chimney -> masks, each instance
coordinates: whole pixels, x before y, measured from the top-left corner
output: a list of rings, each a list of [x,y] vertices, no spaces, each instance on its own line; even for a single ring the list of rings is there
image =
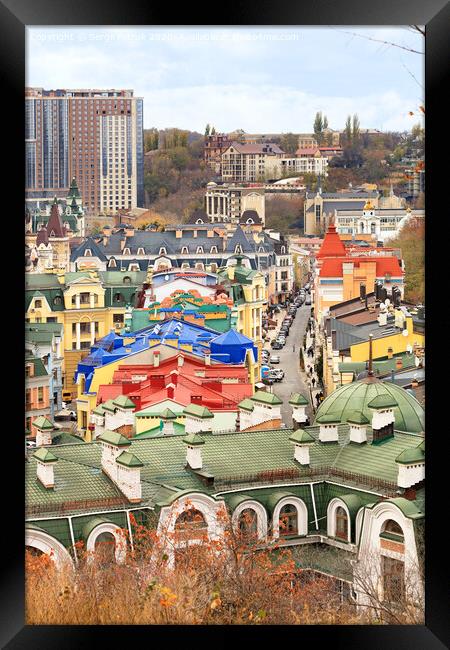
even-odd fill
[[[117,467],[116,460],[123,451],[131,445],[130,441],[118,432],[114,432],[106,429],[97,439],[102,444],[102,450],[101,461],[102,471],[112,480],[117,484]]]
[[[314,444],[315,441],[313,437],[303,429],[297,429],[289,438],[290,441],[294,443],[295,447],[294,454],[294,459],[299,463],[304,466],[308,466],[310,463],[310,446]]]
[[[45,488],[49,489],[54,488],[54,466],[58,459],[50,450],[41,448],[32,455],[36,460],[37,478]]]
[[[139,503],[142,499],[142,490],[140,473],[143,463],[132,453],[128,451],[122,451],[116,459],[116,484],[124,496],[132,503]]]
[[[169,399],[173,399],[174,397],[175,386],[173,383],[169,383],[166,387],[167,391],[167,396]]]
[[[40,416],[33,421],[32,420],[32,425],[36,430],[36,446],[40,447],[52,444],[52,437],[51,433],[54,429],[54,426],[50,420],[44,416]]]
[[[159,367],[160,357],[160,352],[159,350],[155,350],[153,353],[153,366],[155,367]]]
[[[178,355],[177,364],[180,369],[183,366],[184,362],[184,357],[180,355],[179,357]]]
[[[204,354],[205,365],[211,366],[211,354],[212,353],[208,352]]]
[[[347,418],[347,422],[349,426],[349,436],[350,442],[358,443],[359,444],[367,442],[367,426],[369,423],[369,421],[362,412],[356,411]]]
[[[425,479],[425,443],[424,441],[417,447],[403,450],[395,460],[398,466],[397,485],[401,488],[407,489],[421,482]]]
[[[306,408],[308,405],[308,401],[302,394],[298,393],[293,393],[290,398],[289,402],[292,406],[293,427],[294,431],[301,428],[301,427],[309,424],[308,419],[306,412]]]
[[[212,412],[206,407],[191,403],[186,407],[184,408],[183,413],[185,417],[185,430],[186,434],[211,431],[211,425],[209,421],[215,417]]]
[[[202,469],[203,463],[201,448],[205,443],[204,439],[196,433],[190,433],[183,438],[183,442],[187,445],[186,463],[191,469],[196,470]]]
[[[178,377],[179,373],[177,370],[173,370],[172,372],[171,370],[170,377],[171,383],[172,383],[176,386],[178,383]]]
[[[368,405],[368,407],[374,410],[372,418],[373,444],[395,435],[394,434],[394,425],[395,419],[394,408],[398,405],[396,401],[391,395],[386,393],[387,394],[378,394]]]
[[[160,414],[161,422],[162,425],[161,432],[164,435],[172,435],[175,433],[174,426],[174,422],[177,417],[169,408],[165,408]]]
[[[316,418],[316,422],[318,422],[320,426],[319,431],[319,440],[324,443],[331,442],[338,442],[338,425],[340,422],[340,418],[333,414],[325,414]]]

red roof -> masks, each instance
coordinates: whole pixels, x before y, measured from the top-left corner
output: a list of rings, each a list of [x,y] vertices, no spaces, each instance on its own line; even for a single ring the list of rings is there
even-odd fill
[[[376,278],[384,278],[387,273],[394,277],[403,277],[404,273],[400,267],[398,258],[394,257],[381,257],[377,258],[371,257],[364,257],[360,258],[354,257],[348,257],[343,259],[325,259],[319,273],[319,277],[342,277],[342,264],[346,262],[352,262],[355,268],[359,268],[361,264],[366,265],[376,263]]]
[[[57,204],[53,202],[51,209],[49,220],[47,224],[47,230],[49,237],[65,237],[67,234],[63,225]]]
[[[318,147],[316,148],[301,148],[297,149],[296,154],[296,156],[314,156],[317,152],[321,152],[320,151]]]
[[[331,257],[342,257],[347,255],[346,250],[344,244],[336,231],[336,228],[334,224],[330,224],[324,238],[323,243],[320,249],[316,255],[316,259]]]

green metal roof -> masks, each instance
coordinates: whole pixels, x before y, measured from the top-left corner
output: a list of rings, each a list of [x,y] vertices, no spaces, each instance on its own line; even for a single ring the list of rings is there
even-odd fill
[[[76,512],[104,508],[104,501],[116,500],[118,505],[107,505],[110,509],[125,507],[128,503],[115,485],[101,470],[101,445],[96,442],[53,446],[52,451],[59,457],[55,470],[55,490],[46,490],[36,479],[36,460],[32,456],[26,464],[26,507],[52,512],[71,502],[71,507],[65,509]],[[289,486],[290,491],[299,491],[308,504],[310,500],[310,469],[301,466],[295,461],[290,437],[294,431],[288,429],[201,435],[207,443],[202,447],[203,467],[217,480],[248,475],[256,476],[263,472],[286,469],[295,472],[299,486]],[[316,440],[310,447],[310,468],[329,468],[364,475],[358,487],[376,492],[376,480],[390,481],[396,487],[398,468],[395,460],[404,449],[415,448],[423,438],[398,431],[382,445],[349,445],[349,426],[341,423],[338,427],[339,445],[325,445],[319,442],[319,427],[313,425],[305,430]],[[186,469],[186,444],[181,436],[157,436],[150,438],[128,440],[119,434],[112,434],[128,445],[127,451],[137,456],[142,461],[141,478],[143,503],[151,507],[170,496],[175,497],[184,490],[194,490],[211,494],[220,493],[220,486],[206,486],[196,474]],[[331,497],[348,493],[353,489],[347,483],[343,488],[333,484],[332,492],[322,495],[324,483],[315,484],[314,488],[318,517],[326,516],[326,505]],[[267,484],[259,490],[251,490],[252,498],[259,499],[258,494],[270,493],[273,488]],[[378,501],[377,496],[363,493],[367,502]],[[343,477],[330,475],[329,481],[344,482]],[[245,484],[240,493],[246,493]],[[111,443],[108,433],[105,440]],[[93,503],[88,508],[86,502]]]
[[[95,409],[92,410],[93,414],[102,415],[104,415],[105,409],[103,408],[103,404],[99,404]]]
[[[339,414],[332,412],[333,413],[328,413],[322,414],[318,417],[316,417],[316,421],[320,423],[321,424],[337,424],[341,421],[340,420]]]
[[[397,458],[396,457],[396,462],[402,464],[409,464],[421,462],[425,462],[425,454],[423,450],[419,446],[413,449],[407,449],[401,452]]]
[[[121,395],[119,396],[113,400],[113,404],[118,407],[126,409],[130,408],[135,408],[135,406],[134,402],[126,396],[125,395]]]
[[[139,467],[143,467],[143,464],[133,453],[124,451],[116,458],[116,462],[127,467],[131,467],[134,468]]]
[[[238,405],[238,407],[244,410],[251,411],[255,410],[254,409],[254,405],[250,399],[248,398],[243,399]]]
[[[46,448],[40,447],[33,455],[33,457],[40,461],[44,463],[53,462],[57,461],[58,459],[51,451]]]
[[[272,393],[267,392],[262,390],[258,390],[250,399],[253,401],[259,402],[267,404],[274,405],[283,404],[282,400]]]
[[[293,393],[290,398],[289,400],[289,404],[301,406],[305,406],[309,403],[305,396],[300,393]]]
[[[405,497],[398,497],[394,498],[387,499],[388,502],[393,503],[399,507],[403,514],[407,517],[411,518],[415,518],[422,517],[423,513],[415,502],[404,498]]]
[[[298,444],[310,444],[315,442],[314,438],[306,431],[302,429],[295,430],[289,438],[290,442],[291,441]]]
[[[208,408],[195,404],[190,404],[184,408],[183,413],[186,415],[192,415],[196,417],[204,419],[209,418],[213,418],[214,416]]]
[[[189,445],[194,446],[198,446],[206,444],[204,438],[195,433],[191,433],[183,437],[183,442]]]
[[[97,439],[108,443],[117,446],[130,446],[130,441],[125,437],[119,433],[108,430],[105,430]]]
[[[368,403],[368,407],[374,409],[380,409],[393,407],[397,406],[397,401],[390,395],[378,395],[372,400]]]
[[[159,414],[162,419],[175,419],[178,417],[173,411],[168,408],[166,408]]]
[[[33,426],[41,430],[51,430],[55,429],[53,424],[49,419],[44,416],[39,416],[32,422]]]
[[[34,373],[33,377],[39,377],[48,376],[48,373],[43,363],[42,359],[35,357],[27,356],[25,360],[25,364],[31,363],[34,368]]]
[[[394,409],[395,422],[394,428],[401,431],[416,433],[424,432],[424,409],[416,399],[402,388],[391,382],[383,382],[376,379],[370,382],[362,380],[347,384],[338,388],[326,397],[317,410],[316,419],[326,413],[332,412],[338,414],[341,422],[346,422],[350,413],[361,411],[371,421],[373,413],[367,405],[378,395],[388,395],[396,400],[397,404]]]
[[[369,424],[369,419],[362,413],[358,411],[349,414],[347,418],[347,422],[355,424]]]

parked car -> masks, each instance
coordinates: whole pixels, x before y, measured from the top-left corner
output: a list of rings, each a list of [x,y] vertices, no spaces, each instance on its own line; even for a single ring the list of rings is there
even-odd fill
[[[280,363],[280,359],[279,355],[272,355],[270,358],[270,363],[274,364],[278,364]]]
[[[281,336],[277,338],[277,342],[281,344],[283,347],[286,343],[286,338],[283,336]]]
[[[284,371],[281,369],[271,369],[269,372],[269,378],[273,379],[275,381],[281,381],[284,377]]]
[[[306,305],[311,305],[311,298],[312,297],[308,296],[305,302]]]
[[[279,350],[283,348],[283,345],[280,343],[276,341],[273,341],[271,345],[272,349],[277,350]],[[273,358],[271,357],[270,357],[269,361]]]

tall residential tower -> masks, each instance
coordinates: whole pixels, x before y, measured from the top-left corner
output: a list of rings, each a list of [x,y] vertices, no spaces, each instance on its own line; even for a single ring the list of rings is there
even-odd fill
[[[45,90],[41,88],[26,88],[26,105],[25,143],[26,151],[26,200],[31,203],[57,196],[65,196],[69,189],[71,178],[76,177],[84,205],[89,213],[112,212],[127,208],[143,207],[144,201],[143,167],[144,163],[143,130],[143,100],[133,96],[133,90]]]

